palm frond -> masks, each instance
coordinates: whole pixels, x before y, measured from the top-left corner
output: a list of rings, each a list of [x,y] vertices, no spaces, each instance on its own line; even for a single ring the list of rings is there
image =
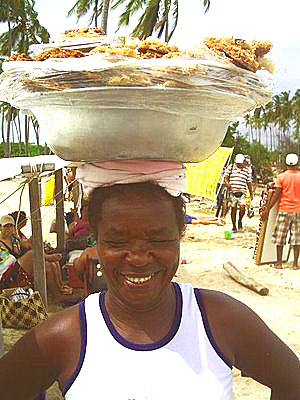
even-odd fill
[[[204,13],[207,13],[208,9],[209,11],[210,4],[210,0],[202,0],[203,2],[204,9]]]
[[[132,33],[133,36],[136,36],[140,38],[140,39],[144,39],[151,35],[152,35],[153,31],[155,28],[155,26],[159,19],[160,4],[160,0],[150,0],[143,14],[140,19],[138,24],[134,29]]]
[[[93,0],[78,0],[74,5],[68,12],[67,16],[69,17],[75,14],[77,18],[77,22],[83,16],[87,14],[90,9],[93,5]]]
[[[172,26],[169,33],[167,42],[168,40],[168,43],[171,39],[177,26],[178,22],[179,11],[178,6],[178,0],[174,0],[173,4],[172,19]]]
[[[117,2],[113,4],[111,8],[114,9],[125,2],[125,1],[129,1],[125,8],[124,12],[120,15],[118,23],[118,27],[117,30],[118,30],[123,26],[128,26],[131,16],[135,14],[136,12],[142,10],[145,5],[147,0],[117,0]]]

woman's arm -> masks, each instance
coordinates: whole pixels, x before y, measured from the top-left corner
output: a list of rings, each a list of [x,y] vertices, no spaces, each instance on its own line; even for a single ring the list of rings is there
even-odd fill
[[[300,361],[288,346],[273,332],[268,327],[256,313],[244,304],[222,293],[210,291],[205,291],[204,300],[212,333],[218,345],[228,359],[232,361],[234,366],[242,371],[244,375],[251,377],[257,381],[271,388],[271,400],[300,400]]]
[[[79,307],[75,306],[65,311],[56,314],[24,335],[15,345],[13,348],[0,359],[0,378],[1,398],[8,400],[22,399],[23,400],[31,400],[51,386],[55,381],[59,381],[61,388],[71,376],[76,367],[79,358],[80,350],[80,342]]]

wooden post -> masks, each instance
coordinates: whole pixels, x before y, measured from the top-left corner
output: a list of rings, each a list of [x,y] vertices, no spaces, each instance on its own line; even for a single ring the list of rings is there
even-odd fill
[[[0,359],[4,354],[4,344],[3,333],[2,326],[1,313],[0,316]]]
[[[56,227],[57,243],[57,247],[58,251],[62,252],[64,249],[65,222],[64,219],[64,204],[63,181],[63,171],[64,170],[60,169],[56,171],[55,172],[55,190],[56,212],[56,221],[55,225]]]
[[[79,182],[75,179],[76,177],[76,167],[72,167],[72,174],[74,179],[72,187],[72,193],[74,208],[74,212],[75,220],[79,219],[78,218],[78,211],[77,207],[80,194]]]
[[[32,235],[33,264],[34,284],[34,288],[40,292],[41,296],[47,309],[47,298],[46,277],[45,262],[42,229],[40,204],[41,204],[39,188],[39,177],[35,177],[30,181],[29,186],[30,208],[31,213]]]

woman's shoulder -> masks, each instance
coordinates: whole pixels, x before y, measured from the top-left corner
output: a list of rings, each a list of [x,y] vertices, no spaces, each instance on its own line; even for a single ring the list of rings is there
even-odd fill
[[[33,329],[33,333],[35,337],[38,349],[47,359],[48,364],[58,370],[60,374],[65,374],[66,371],[73,370],[79,358],[80,354],[81,333],[80,324],[80,314],[79,305],[74,306],[51,315],[48,319]]]
[[[223,292],[214,290],[206,289],[199,289],[200,294],[202,301],[204,307],[208,317],[214,324],[222,323],[223,324],[229,322],[232,328],[232,324],[236,325],[240,324],[243,318],[248,318],[249,314],[255,314],[254,311],[245,304],[231,296]]]

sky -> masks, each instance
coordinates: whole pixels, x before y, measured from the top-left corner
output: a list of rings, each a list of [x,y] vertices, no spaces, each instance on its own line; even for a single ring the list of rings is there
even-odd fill
[[[206,37],[232,37],[249,40],[264,40],[273,42],[273,48],[269,55],[276,62],[278,69],[275,79],[274,95],[285,90],[290,90],[292,94],[300,87],[300,35],[299,26],[300,4],[297,0],[286,0],[282,2],[274,0],[211,0],[210,10],[204,15],[201,0],[179,0],[179,17],[178,26],[172,39],[172,43],[184,47],[189,46]],[[81,19],[77,25],[75,17],[67,18],[67,12],[75,4],[76,0],[36,0],[36,9],[40,21],[48,30],[52,37],[68,29],[86,27],[88,18]],[[113,11],[109,14],[108,26],[108,34],[113,35],[118,27],[118,17],[122,9]],[[130,27],[121,30],[116,34],[123,35],[130,34],[136,19]]]

